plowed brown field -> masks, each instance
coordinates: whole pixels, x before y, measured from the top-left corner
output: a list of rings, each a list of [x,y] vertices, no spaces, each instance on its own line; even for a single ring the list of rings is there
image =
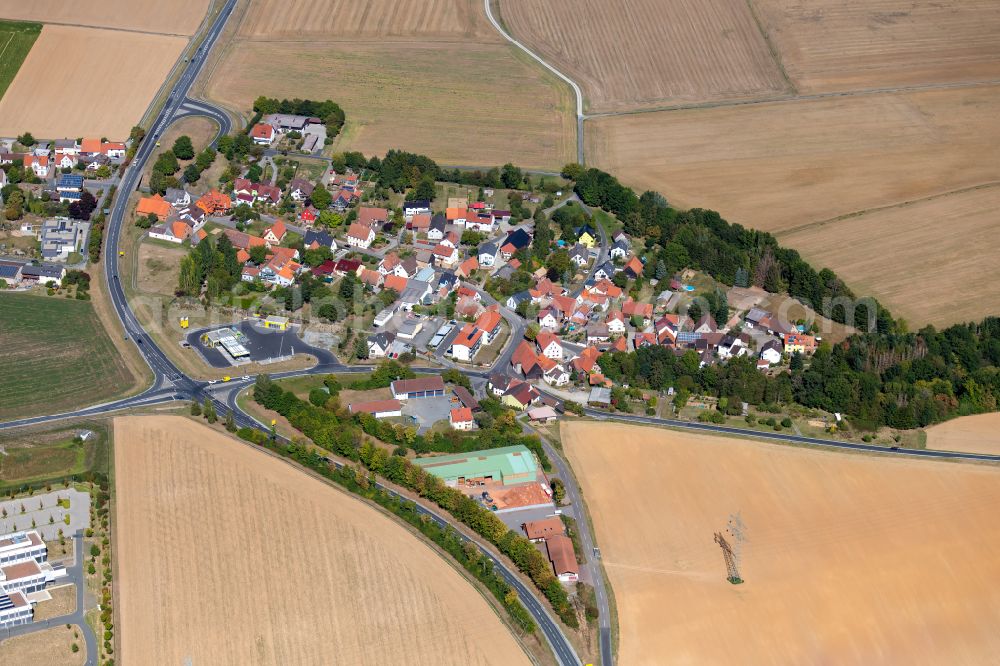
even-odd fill
[[[988,467],[841,454],[625,425],[576,422],[562,425],[562,441],[580,479],[619,610],[620,664],[982,664],[991,663],[1000,649],[1000,598],[994,589],[1000,577],[1000,522],[994,514],[1000,495],[1000,470]],[[745,584],[728,584],[722,551],[713,541],[713,532],[725,532],[730,515],[739,513],[746,528],[740,568]]]
[[[46,24],[0,103],[0,136],[16,136],[28,130],[36,137],[52,138],[94,136],[120,140],[127,138],[131,127],[137,124],[187,42],[187,38]]]
[[[103,27],[165,34],[190,35],[194,33],[207,11],[209,0],[102,0],[95,2],[79,2],[63,0],[0,0],[0,18],[65,24],[75,26]]]
[[[371,0],[364,2],[345,0],[253,0],[247,15],[241,24],[239,34],[244,37],[261,38],[298,38],[305,36],[324,38],[342,37],[355,39],[361,38],[384,37],[426,39],[448,37],[485,39],[499,42],[499,36],[486,20],[478,0]]]
[[[610,4],[599,0],[499,0],[502,17],[515,36],[582,86],[590,112],[627,110],[670,103],[769,96],[788,90],[784,79],[746,3],[727,0],[624,0]]]
[[[122,417],[115,420],[115,444],[121,661],[125,663],[264,664],[529,664],[529,660],[483,598],[445,560],[401,526],[365,504],[310,477],[282,461],[182,417]]]
[[[770,37],[780,54],[786,70],[800,92],[819,92],[1000,79],[1000,15],[995,0],[946,0],[935,2],[914,2],[910,0],[752,0]]]

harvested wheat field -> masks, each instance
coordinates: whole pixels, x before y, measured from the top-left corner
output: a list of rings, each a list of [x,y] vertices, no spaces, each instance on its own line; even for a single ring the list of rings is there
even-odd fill
[[[115,421],[115,446],[121,658],[122,663],[267,664],[318,663],[371,664],[527,664],[529,660],[480,594],[446,561],[402,527],[365,504],[248,445],[180,416],[119,417]]]
[[[582,86],[590,112],[630,110],[659,104],[770,96],[789,91],[788,87],[747,4],[720,0],[682,0],[665,3],[660,0],[627,0],[615,3],[613,9],[598,0],[499,0],[501,14],[513,35]]]
[[[1000,454],[1000,413],[994,412],[956,418],[931,427],[926,430],[927,439],[926,448],[971,453]]]
[[[480,3],[476,0],[372,0],[360,3],[347,0],[252,0],[246,16],[240,24],[239,35],[243,37],[271,39],[313,37],[324,39],[343,38],[417,38],[421,40],[451,38],[499,41],[500,37],[486,20]]]
[[[1000,189],[998,185],[933,198],[804,228],[781,236],[782,243],[795,247],[809,260],[832,269],[860,294],[873,294],[897,316],[901,316],[916,327],[929,323],[941,326],[981,319],[985,316],[1000,313],[1000,291],[992,280],[982,278],[995,273],[1000,245],[997,229],[1000,224]],[[843,239],[858,239],[846,244]]]
[[[764,27],[779,53],[786,71],[800,92],[808,93],[914,85],[992,80],[1000,79],[1000,15],[995,0],[945,0],[937,2],[915,2],[907,0],[752,0]]]
[[[991,663],[1000,649],[1000,598],[995,589],[1000,576],[1000,522],[994,509],[1000,498],[1000,470],[992,467],[850,455],[626,425],[573,422],[562,424],[562,442],[583,486],[619,612],[620,664],[961,664]],[[735,587],[728,582],[721,548],[713,542],[713,532],[725,532],[729,516],[739,512],[746,529],[740,572],[746,582]]]
[[[131,127],[137,124],[187,42],[187,38],[45,24],[37,41],[0,102],[0,136],[15,136],[29,130],[36,137],[53,138],[91,136],[104,136],[116,141],[127,138]]]
[[[75,26],[102,27],[164,34],[185,35],[193,34],[204,17],[210,0],[172,0],[165,2],[158,0],[101,0],[97,2],[69,2],[65,0],[0,0],[0,17],[10,19],[42,22]]]
[[[371,156],[395,148],[423,153],[446,165],[496,165],[511,161],[523,167],[557,168],[571,160],[575,151],[572,105],[567,89],[504,45],[466,42],[422,43],[393,42],[295,43],[241,41],[232,46],[206,85],[208,96],[234,109],[249,109],[257,95],[324,99],[332,98],[344,108],[348,123],[335,144],[335,150],[357,150]]]
[[[1000,180],[1000,126],[995,117],[1000,100],[1000,85],[947,90],[871,95],[660,112],[591,120],[587,121],[588,159],[639,189],[657,189],[679,206],[713,208],[731,221],[774,233],[846,214]]]

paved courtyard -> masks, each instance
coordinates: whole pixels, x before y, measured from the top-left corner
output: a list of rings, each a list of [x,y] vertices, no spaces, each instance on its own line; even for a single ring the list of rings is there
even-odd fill
[[[60,528],[64,535],[71,535],[90,526],[90,494],[71,488],[44,493],[37,493],[31,496],[0,502],[0,535],[23,530],[37,529],[45,541],[58,540]],[[69,509],[59,504],[60,500],[69,500]],[[69,524],[65,522],[69,515]],[[34,529],[31,522],[35,523]]]
[[[461,402],[452,402],[454,395],[449,389],[445,396],[413,399],[402,401],[402,415],[411,418],[418,427],[418,433],[423,433],[431,427],[436,421],[443,420],[447,421],[452,408],[461,406]]]

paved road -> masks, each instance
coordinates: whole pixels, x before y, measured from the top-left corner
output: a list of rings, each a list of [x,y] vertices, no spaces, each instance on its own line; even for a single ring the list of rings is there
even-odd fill
[[[4,638],[8,638],[32,633],[69,624],[74,624],[79,626],[85,642],[86,652],[86,666],[98,666],[98,645],[96,636],[84,617],[85,582],[83,569],[84,555],[83,547],[84,541],[82,530],[72,536],[74,543],[74,564],[66,569],[67,573],[66,582],[76,584],[76,610],[72,613],[42,621],[1,630]]]

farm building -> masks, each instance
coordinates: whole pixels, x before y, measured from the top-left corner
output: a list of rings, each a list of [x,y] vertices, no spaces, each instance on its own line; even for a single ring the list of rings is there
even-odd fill
[[[532,453],[522,445],[458,454],[417,459],[414,461],[429,472],[442,479],[449,485],[454,485],[484,481],[499,482],[506,486],[536,481],[538,474],[538,466]]]
[[[439,397],[444,396],[445,388],[443,380],[440,376],[431,376],[412,379],[397,380],[391,383],[391,390],[394,398],[400,400],[415,399],[429,397]]]
[[[563,535],[556,534],[545,539],[549,559],[552,564],[554,572],[561,582],[573,582],[578,580],[579,570],[571,539]]]
[[[557,418],[557,414],[553,408],[545,405],[527,411],[529,419],[536,422],[549,423],[555,421]]]
[[[558,517],[550,517],[541,520],[525,522],[522,526],[527,538],[533,542],[542,541],[555,535],[565,535],[565,529],[562,520]]]
[[[401,416],[401,404],[398,400],[390,399],[365,402],[353,403],[349,405],[349,410],[352,414],[359,413],[368,413],[375,417],[376,419]]]

